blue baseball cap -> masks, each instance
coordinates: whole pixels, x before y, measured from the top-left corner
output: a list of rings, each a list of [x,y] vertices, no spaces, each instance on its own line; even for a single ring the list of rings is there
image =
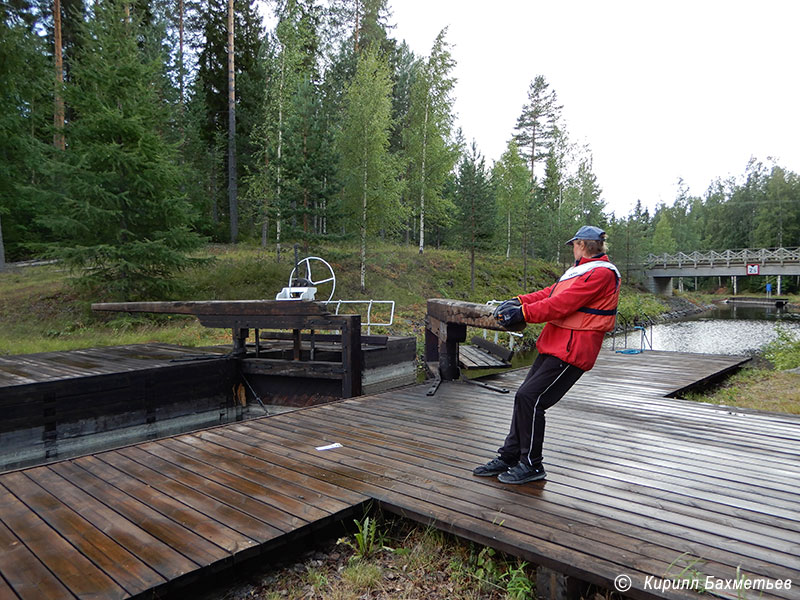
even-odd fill
[[[577,232],[573,238],[566,242],[566,245],[573,245],[574,240],[583,240],[602,241],[606,238],[606,233],[598,227],[588,226],[582,226]]]

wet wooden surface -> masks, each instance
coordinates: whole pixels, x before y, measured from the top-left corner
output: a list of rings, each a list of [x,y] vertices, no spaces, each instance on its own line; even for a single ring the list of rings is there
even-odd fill
[[[51,382],[75,378],[125,373],[144,369],[161,368],[173,366],[178,362],[196,359],[223,357],[229,350],[224,348],[191,348],[168,344],[152,343],[71,350],[67,352],[57,351],[23,355],[0,356],[0,395],[5,387]]]
[[[545,454],[548,480],[514,487],[471,475],[471,468],[493,456],[507,431],[513,398],[459,382],[444,382],[434,397],[427,397],[425,384],[197,432],[0,475],[0,598],[123,598],[169,591],[171,581],[218,568],[279,545],[299,531],[339,518],[370,498],[387,509],[609,588],[617,575],[627,574],[633,581],[632,597],[694,598],[696,593],[645,591],[645,577],[677,573],[691,560],[701,575],[736,580],[738,568],[747,578],[793,579],[790,590],[764,592],[763,598],[800,598],[800,418],[692,403],[663,396],[736,365],[738,358],[651,352],[630,356],[603,352],[597,364],[549,414]],[[518,369],[497,377],[494,383],[516,388],[527,371]],[[336,442],[343,447],[324,451],[315,448]]]

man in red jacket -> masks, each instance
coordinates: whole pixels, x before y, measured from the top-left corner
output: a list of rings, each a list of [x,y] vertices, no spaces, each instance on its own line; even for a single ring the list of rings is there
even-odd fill
[[[498,306],[494,314],[500,323],[507,327],[523,321],[532,323],[547,322],[536,343],[539,355],[516,394],[510,430],[496,458],[474,469],[473,474],[479,476],[496,476],[502,483],[519,484],[546,478],[546,473],[542,465],[542,450],[545,426],[545,411],[561,399],[586,370],[592,369],[602,345],[605,332],[613,330],[620,288],[620,274],[606,255],[605,232],[594,226],[583,226],[567,244],[573,247],[575,263],[554,285],[537,292],[521,295]]]

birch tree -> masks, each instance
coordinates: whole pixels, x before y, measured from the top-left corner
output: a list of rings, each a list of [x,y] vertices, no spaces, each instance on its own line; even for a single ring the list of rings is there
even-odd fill
[[[515,142],[510,140],[506,150],[493,168],[492,181],[495,189],[497,205],[506,229],[505,243],[506,247],[506,258],[510,258],[513,240],[521,240],[519,225],[525,209],[525,203],[530,194],[529,172]]]
[[[227,7],[227,41],[228,59],[227,63],[228,97],[228,191],[230,218],[230,240],[234,245],[238,240],[238,196],[236,150],[236,116],[234,30],[234,0],[228,0]]]
[[[366,252],[367,238],[378,230],[391,230],[400,222],[398,167],[395,159],[389,152],[389,139],[391,128],[391,101],[392,85],[388,64],[375,47],[371,46],[360,53],[355,76],[345,92],[345,108],[339,144],[343,190],[343,202],[353,221],[358,223],[360,246],[360,284],[362,292],[366,290]]]
[[[452,128],[454,119],[452,91],[456,81],[450,74],[455,65],[445,38],[447,31],[446,27],[438,35],[434,42],[429,58],[421,65],[412,84],[405,143],[407,160],[409,164],[409,179],[412,194],[416,197],[419,217],[419,254],[424,253],[426,220],[427,215],[442,218],[452,211],[441,210],[443,185],[448,173],[453,169],[458,155],[457,147],[452,140]]]

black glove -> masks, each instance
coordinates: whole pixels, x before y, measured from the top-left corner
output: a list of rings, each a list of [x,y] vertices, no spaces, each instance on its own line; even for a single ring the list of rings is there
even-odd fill
[[[504,303],[497,308],[499,309],[495,311],[495,317],[501,326],[508,329],[516,324],[524,322],[525,320],[521,305],[517,304],[511,304],[509,300],[509,303]]]
[[[518,307],[522,305],[518,298],[512,298],[514,299],[507,300],[497,305],[493,312],[493,316],[497,319],[500,312],[506,308],[516,306]]]

